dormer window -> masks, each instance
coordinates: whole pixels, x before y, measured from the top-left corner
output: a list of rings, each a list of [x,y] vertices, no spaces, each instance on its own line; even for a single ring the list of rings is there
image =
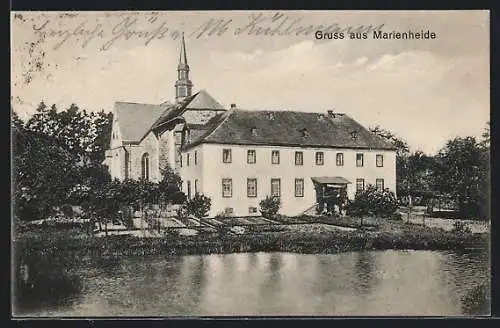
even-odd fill
[[[184,130],[184,143],[189,143],[191,139],[190,138],[190,131],[191,130],[188,129]]]
[[[257,128],[256,127],[252,127],[251,130],[252,137],[253,136],[257,136]]]
[[[305,129],[301,129],[300,132],[302,136],[302,137],[306,138],[304,137],[309,137],[310,135],[308,131],[306,130],[308,129],[303,128]]]

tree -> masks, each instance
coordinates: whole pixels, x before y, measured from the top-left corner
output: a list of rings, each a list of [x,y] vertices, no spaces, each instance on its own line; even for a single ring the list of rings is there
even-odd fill
[[[460,213],[466,217],[473,217],[484,216],[484,204],[488,203],[489,195],[489,153],[484,150],[474,137],[467,137],[463,138],[456,138],[447,142],[446,146],[440,150],[436,157],[437,164],[435,174],[436,187],[439,192],[451,195],[457,202]]]
[[[104,150],[108,143],[112,120],[112,114],[102,112],[90,114],[73,104],[65,110],[59,112],[55,105],[49,107],[42,101],[34,114],[25,124],[14,111],[12,117],[13,156],[15,176],[13,180],[15,189],[15,209],[17,214],[24,212],[23,217],[28,218],[44,217],[50,213],[52,208],[68,201],[68,197],[82,201],[88,201],[89,195],[80,193],[82,186],[96,189],[110,181],[110,177],[106,169],[101,163],[104,158]],[[27,211],[27,207],[38,207],[38,214],[31,210]]]
[[[196,193],[195,196],[186,203],[186,211],[188,215],[192,215],[197,218],[200,219],[205,217],[208,216],[211,206],[211,199],[208,197],[202,194]]]
[[[410,173],[409,171],[408,158],[410,153],[410,149],[408,143],[403,139],[397,136],[393,133],[380,127],[381,126],[376,126],[368,129],[373,133],[384,139],[394,146],[396,153],[396,184],[397,192],[398,196],[405,196],[409,195],[409,188],[408,177]]]
[[[69,190],[78,182],[78,168],[75,164],[78,160],[76,156],[62,147],[53,139],[36,131],[32,131],[26,128],[18,117],[14,116],[11,125],[13,144],[12,148],[14,175],[13,179],[14,191],[14,209],[17,214],[30,212],[30,217],[23,215],[23,219],[28,220],[50,215],[53,207],[64,203]],[[38,211],[25,211],[25,206],[35,207]]]
[[[158,184],[158,191],[160,199],[168,204],[175,203],[182,203],[185,201],[185,197],[182,197],[183,193],[181,192],[182,180],[180,176],[169,166],[161,171],[162,176],[162,180]]]
[[[278,213],[281,206],[281,202],[279,197],[277,196],[265,196],[267,197],[262,200],[261,200],[259,204],[260,206],[260,211],[263,217],[269,219],[271,219],[275,217]]]
[[[386,218],[394,215],[398,207],[397,200],[394,193],[388,189],[378,190],[374,185],[369,185],[363,190],[361,190],[356,193],[355,198],[348,206],[348,214],[362,218],[365,216],[369,216],[382,217]]]
[[[397,136],[393,133],[389,131],[384,129],[377,125],[377,126],[369,128],[370,132],[371,132],[381,137],[386,140],[394,146],[396,150],[396,154],[398,157],[402,157],[407,155],[410,151],[409,146],[405,140]]]
[[[112,120],[112,113],[106,113],[103,111],[96,113],[93,112],[89,113],[85,110],[81,110],[77,105],[71,104],[67,109],[60,111],[54,104],[49,108],[42,101],[38,107],[35,114],[27,121],[26,127],[30,130],[54,140],[62,147],[74,154],[78,155],[83,162],[102,162],[105,155],[104,153],[110,139]]]

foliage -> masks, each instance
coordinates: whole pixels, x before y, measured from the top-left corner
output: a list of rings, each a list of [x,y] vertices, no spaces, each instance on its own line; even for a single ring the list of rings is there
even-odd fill
[[[65,215],[63,216],[70,218],[68,217],[73,217],[74,214],[72,206],[68,204],[63,204],[60,209],[60,211]]]
[[[186,202],[181,208],[184,207],[183,211],[189,216],[189,214],[199,219],[208,216],[208,212],[210,211],[211,205],[211,199],[203,194],[196,193],[194,197]]]
[[[266,196],[266,198],[260,201],[259,205],[260,207],[260,211],[263,217],[269,219],[271,219],[275,217],[278,213],[281,206],[281,202],[279,197],[277,196]]]
[[[162,180],[158,184],[158,191],[160,199],[165,202],[169,204],[183,204],[186,200],[185,194],[181,192],[182,181],[181,177],[169,166],[168,166],[162,170]]]
[[[472,232],[470,227],[466,224],[463,222],[459,221],[455,221],[453,225],[453,229],[452,230],[453,232],[462,233],[470,233]]]
[[[408,144],[405,140],[397,136],[393,133],[380,127],[381,126],[376,126],[369,129],[371,132],[385,139],[395,147],[397,156],[400,157],[404,156],[410,152]]]
[[[42,101],[36,110],[36,112],[26,123],[26,128],[41,135],[43,135],[55,141],[62,147],[75,154],[80,155],[84,161],[101,162],[104,158],[104,152],[109,143],[111,130],[112,118],[112,113],[105,113],[104,111],[88,113],[86,110],[81,110],[77,105],[71,104],[66,110],[58,110],[55,105],[47,107]]]
[[[24,220],[31,220],[50,215],[53,207],[63,203],[69,190],[77,183],[79,174],[78,168],[75,164],[77,158],[49,138],[27,129],[17,120],[13,120],[11,127],[13,142],[13,167],[15,173],[13,177],[14,197],[14,213]]]
[[[223,211],[220,212],[213,218],[219,221],[223,221],[229,219],[233,218],[232,217],[232,216],[228,214]]]
[[[54,104],[48,108],[42,101],[35,113],[25,124],[14,111],[12,114],[11,129],[13,141],[13,162],[15,174],[13,178],[14,194],[14,214],[24,220],[29,220],[46,217],[53,212],[53,208],[67,202],[77,200],[78,202],[89,201],[90,194],[76,192],[82,186],[97,189],[110,180],[106,168],[101,165],[108,142],[112,118],[112,114],[101,113],[89,113],[82,111],[74,104],[67,109],[59,112]]]
[[[347,210],[349,215],[361,217],[365,216],[386,217],[390,217],[394,215],[398,207],[397,200],[394,193],[388,189],[378,190],[374,185],[368,185],[365,189],[357,192],[353,201],[348,205]]]
[[[465,217],[488,217],[489,203],[489,173],[490,169],[489,160],[489,149],[485,149],[478,143],[474,137],[467,137],[463,138],[456,138],[447,142],[446,146],[440,150],[436,157],[436,169],[434,173],[436,184],[436,188],[440,193],[447,194],[456,199],[461,215]]]

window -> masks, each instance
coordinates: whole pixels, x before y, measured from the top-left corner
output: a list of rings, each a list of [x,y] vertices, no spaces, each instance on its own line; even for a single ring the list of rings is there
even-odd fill
[[[248,150],[247,153],[247,163],[250,164],[255,164],[256,162],[256,151],[254,150]]]
[[[175,143],[176,145],[180,145],[182,142],[182,133],[181,131],[177,131],[176,133],[175,131]]]
[[[279,151],[275,150],[273,151],[272,152],[272,164],[279,164],[280,162],[280,155]]]
[[[231,149],[223,149],[223,163],[230,163],[232,162],[231,153]]]
[[[199,190],[198,192],[198,181],[199,180],[195,179],[194,184],[194,190],[195,194],[198,194]]]
[[[360,191],[364,190],[364,179],[356,179],[356,191]]]
[[[225,207],[224,213],[227,215],[232,215],[234,213],[234,209],[229,207],[227,207],[226,209]]]
[[[271,196],[275,196],[280,197],[280,179],[271,179]]]
[[[299,151],[295,152],[295,165],[303,165],[303,152]]]
[[[322,152],[316,152],[316,165],[324,165],[324,153]]]
[[[344,158],[343,153],[337,153],[336,156],[336,165],[339,166],[343,166],[344,164]]]
[[[224,179],[222,179],[222,196],[226,198],[228,198],[232,197],[232,179],[226,178]]]
[[[376,186],[377,190],[381,191],[384,190],[384,179],[383,179],[379,178],[381,179],[376,179]]]
[[[187,198],[190,199],[191,199],[191,182],[189,181],[187,181]]]
[[[190,164],[190,155],[188,152],[186,155],[186,166],[189,166]]]
[[[149,155],[150,154],[146,153],[142,156],[141,164],[142,172],[142,179],[147,180],[149,180]]]
[[[252,136],[257,136],[257,130],[254,126],[253,128],[252,126],[251,131]]]
[[[197,165],[197,151],[194,151],[194,165]]]
[[[383,167],[383,155],[379,154],[377,154],[376,157],[376,166],[379,167]]]
[[[247,197],[257,197],[257,179],[253,178],[249,178],[248,180],[247,178]]]
[[[129,178],[129,164],[130,158],[129,152],[125,150],[125,160],[124,158],[125,164],[125,172],[124,176],[126,180],[127,179]]]
[[[295,197],[304,197],[304,179],[295,178]]]
[[[180,167],[183,167],[182,153],[179,151],[177,151],[178,157],[178,163]]]
[[[362,153],[358,153],[357,155],[356,153],[356,166],[358,167],[362,167],[363,165],[363,155]]]
[[[257,213],[258,210],[257,207],[249,207],[249,214],[253,214]]]

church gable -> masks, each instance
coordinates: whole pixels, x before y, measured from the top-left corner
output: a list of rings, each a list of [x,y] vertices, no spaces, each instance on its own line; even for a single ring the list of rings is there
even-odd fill
[[[141,140],[149,130],[152,125],[162,114],[165,110],[165,106],[160,105],[144,104],[121,102],[116,102],[114,110],[118,119],[119,130],[120,130],[123,143],[139,143]]]

